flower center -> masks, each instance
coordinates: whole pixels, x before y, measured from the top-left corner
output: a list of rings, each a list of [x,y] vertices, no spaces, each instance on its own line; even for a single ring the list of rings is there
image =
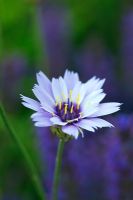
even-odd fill
[[[68,103],[64,102],[63,103],[61,102],[57,105],[56,106],[56,114],[60,117],[63,122],[73,123],[75,120],[75,122],[79,120],[81,117],[81,112],[80,108],[78,104],[75,104],[71,102],[70,103],[68,99]]]

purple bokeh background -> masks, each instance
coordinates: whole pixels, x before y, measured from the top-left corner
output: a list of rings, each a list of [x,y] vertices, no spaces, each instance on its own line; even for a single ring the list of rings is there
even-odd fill
[[[95,75],[100,78],[106,78],[104,89],[107,94],[106,101],[117,101],[123,103],[121,111],[117,114],[113,115],[109,119],[115,126],[115,128],[99,130],[95,133],[86,132],[84,138],[81,137],[77,140],[72,140],[65,145],[65,149],[63,157],[62,172],[59,196],[59,200],[72,200],[76,199],[93,200],[133,200],[133,110],[133,91],[132,87],[133,83],[133,9],[129,9],[122,13],[119,25],[120,33],[120,43],[117,56],[115,55],[100,36],[94,34],[85,36],[83,43],[77,48],[71,37],[72,29],[67,9],[54,6],[48,6],[38,10],[39,22],[39,26],[42,36],[42,44],[46,52],[47,61],[48,67],[43,66],[43,71],[47,73],[49,77],[61,75],[67,68],[78,72],[83,82]],[[14,54],[2,59],[1,64],[1,76],[0,87],[3,101],[8,108],[9,112],[16,111],[16,107],[18,100],[16,93],[19,94],[20,89],[23,85],[22,79],[34,77],[35,73],[40,69],[34,67],[28,68],[28,63],[25,57]],[[37,138],[36,144],[41,157],[41,164],[43,169],[42,180],[49,200],[50,198],[51,188],[57,148],[58,138],[51,134],[50,130],[46,128],[39,128],[35,130]],[[10,198],[7,194],[3,200],[12,199],[21,199],[16,197]]]

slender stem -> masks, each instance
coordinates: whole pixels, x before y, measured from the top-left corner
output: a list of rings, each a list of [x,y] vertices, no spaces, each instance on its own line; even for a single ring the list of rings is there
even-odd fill
[[[64,142],[65,144],[64,140],[60,139],[59,141],[57,153],[56,160],[56,162],[54,176],[53,184],[52,193],[52,200],[57,200],[58,198],[58,190],[60,177],[61,165],[62,161],[62,157],[64,145]]]
[[[31,158],[24,145],[17,134],[12,128],[9,122],[4,109],[2,105],[0,103],[0,114],[6,127],[12,138],[14,140],[22,154],[26,162],[27,166],[29,169],[31,177],[32,180],[37,193],[38,193],[39,200],[44,200],[46,199],[45,196],[42,185],[40,181],[40,178],[35,166]]]

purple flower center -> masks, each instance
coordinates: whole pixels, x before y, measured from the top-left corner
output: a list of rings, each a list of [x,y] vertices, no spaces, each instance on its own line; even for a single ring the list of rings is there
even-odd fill
[[[61,101],[57,106],[56,104],[56,109],[55,107],[56,113],[60,118],[63,122],[73,123],[75,120],[75,122],[79,120],[81,116],[81,111],[79,105],[75,104],[74,104],[71,102],[66,103],[66,102],[61,103]]]

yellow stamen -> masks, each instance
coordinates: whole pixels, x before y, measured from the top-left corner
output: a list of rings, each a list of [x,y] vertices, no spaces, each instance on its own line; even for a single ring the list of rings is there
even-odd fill
[[[65,104],[64,110],[64,114],[67,114],[68,104]]]
[[[59,108],[61,111],[62,106],[62,102],[59,102]]]
[[[77,105],[77,109],[79,109],[80,101],[81,97],[79,93],[76,100]]]
[[[70,90],[69,93],[69,98],[71,102],[72,100],[72,92],[74,91]]]
[[[70,111],[70,113],[73,113],[73,108],[74,106],[72,104]]]
[[[56,98],[56,105],[57,107],[60,100],[58,96]]]

